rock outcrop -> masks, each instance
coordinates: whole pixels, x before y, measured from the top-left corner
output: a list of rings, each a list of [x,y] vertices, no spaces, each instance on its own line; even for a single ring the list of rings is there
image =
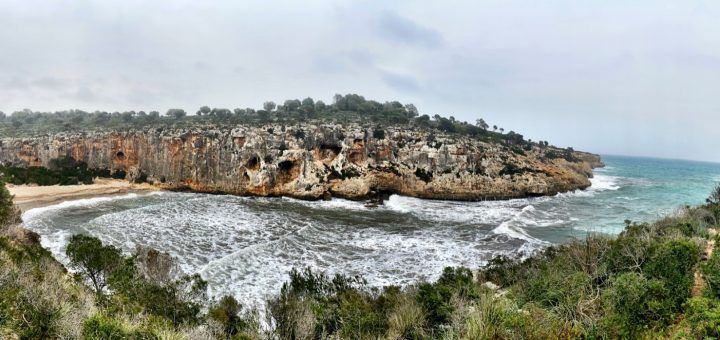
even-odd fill
[[[593,167],[603,166],[599,156],[549,147],[509,145],[408,127],[388,127],[381,131],[355,126],[301,124],[287,127],[274,124],[263,126],[244,126],[169,130],[157,129],[138,131],[51,135],[28,138],[0,138],[0,161],[18,166],[48,166],[53,158],[67,157],[86,162],[90,168],[107,169],[126,172],[128,180],[149,182],[164,188],[243,195],[282,196],[310,199],[332,196],[359,199],[382,193],[392,193],[425,198],[463,200],[503,199],[554,194],[589,187]]]

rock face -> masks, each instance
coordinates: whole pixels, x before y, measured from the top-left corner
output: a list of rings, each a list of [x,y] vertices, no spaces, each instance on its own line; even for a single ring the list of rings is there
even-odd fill
[[[256,126],[171,130],[153,129],[141,131],[76,134],[60,134],[21,139],[0,138],[0,161],[18,166],[48,166],[51,159],[65,156],[87,163],[90,168],[107,169],[126,172],[129,180],[150,182],[164,188],[243,195],[286,196],[308,199],[319,199],[329,195],[354,199],[361,199],[381,193],[393,193],[424,198],[463,200],[503,199],[551,194],[589,187],[593,167],[603,166],[598,155],[534,146],[529,150],[516,146],[481,141],[467,137],[414,129],[410,127],[391,127],[379,130],[353,126],[304,124],[285,127],[274,124],[260,127]]]

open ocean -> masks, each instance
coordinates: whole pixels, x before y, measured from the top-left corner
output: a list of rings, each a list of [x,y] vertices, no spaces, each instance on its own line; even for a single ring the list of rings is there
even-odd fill
[[[25,226],[41,234],[43,243],[60,261],[65,262],[64,250],[69,236],[75,233],[87,233],[130,252],[141,243],[172,254],[185,272],[201,274],[209,283],[211,295],[233,294],[243,303],[261,307],[265,299],[278,293],[291,268],[309,266],[329,272],[364,276],[371,286],[411,284],[420,280],[435,280],[446,266],[478,267],[494,256],[501,254],[526,254],[542,247],[585,236],[587,232],[615,234],[622,230],[624,220],[651,221],[685,206],[703,203],[714,185],[720,181],[720,164],[674,160],[611,156],[602,156],[607,167],[595,170],[591,188],[550,197],[483,202],[458,202],[425,200],[394,195],[380,208],[367,208],[364,203],[339,199],[311,202],[285,198],[257,198],[185,193],[159,192],[68,201],[57,205],[29,210],[23,216]]]

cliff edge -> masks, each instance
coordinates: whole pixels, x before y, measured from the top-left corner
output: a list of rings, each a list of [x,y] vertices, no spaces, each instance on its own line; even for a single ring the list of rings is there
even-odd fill
[[[146,181],[165,189],[263,196],[287,196],[306,199],[319,199],[329,195],[353,199],[362,199],[382,193],[393,193],[422,198],[459,200],[504,199],[548,195],[589,187],[592,168],[604,166],[598,155],[532,143],[519,145],[510,143],[488,142],[461,135],[441,133],[435,130],[406,127],[389,127],[379,130],[356,125],[312,124],[292,125],[269,124],[261,126],[246,126],[133,130],[120,132],[63,133],[25,138],[0,138],[0,162],[16,166],[50,166],[51,160],[66,157],[87,163],[88,167],[126,173],[130,181]]]

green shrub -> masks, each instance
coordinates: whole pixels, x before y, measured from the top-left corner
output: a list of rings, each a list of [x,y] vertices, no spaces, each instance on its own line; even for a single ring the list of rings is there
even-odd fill
[[[121,322],[114,318],[101,315],[95,315],[83,322],[82,333],[83,339],[101,340],[121,340],[130,339],[144,340],[161,339],[159,337],[148,330],[137,329],[133,330],[126,326]]]
[[[65,254],[69,257],[71,266],[77,269],[79,273],[91,282],[96,293],[100,295],[107,284],[107,280],[114,270],[122,265],[122,256],[120,250],[110,245],[104,246],[99,239],[89,236],[77,234],[72,236],[68,244]]]
[[[707,294],[715,298],[720,298],[720,254],[718,254],[719,249],[715,249],[712,254],[710,258],[706,262],[702,264],[701,269],[704,278],[707,285]]]
[[[685,305],[686,317],[687,323],[692,330],[693,336],[697,338],[720,338],[720,302],[716,299],[711,299],[704,297],[695,297],[687,301]]]
[[[602,262],[607,266],[609,273],[620,273],[628,271],[640,271],[643,265],[649,256],[652,239],[650,226],[646,224],[630,224],[630,221],[626,221],[626,229],[621,233],[610,243],[608,251],[602,255]]]
[[[313,272],[309,267],[302,271],[294,269],[290,272],[290,281],[284,284],[279,296],[268,302],[268,308],[276,326],[275,330],[279,338],[322,338],[332,335],[336,335],[346,338],[374,338],[383,335],[387,329],[386,312],[390,307],[390,299],[385,296],[375,297],[364,288],[366,282],[362,278],[337,275],[331,278],[322,272]]]
[[[190,275],[183,275],[173,280],[159,283],[150,281],[139,272],[132,258],[126,258],[121,266],[117,266],[108,279],[109,286],[114,290],[116,301],[123,301],[124,304],[141,306],[147,313],[165,318],[170,321],[176,326],[183,324],[193,325],[199,323],[203,304],[206,300],[207,284],[198,274]]]
[[[489,281],[503,287],[509,286],[521,279],[522,274],[526,272],[527,268],[533,260],[529,259],[522,261],[505,256],[496,256],[491,259],[488,264],[479,270],[478,277],[480,281]]]
[[[448,324],[455,309],[453,302],[454,297],[469,300],[477,299],[480,295],[478,288],[473,282],[473,276],[471,271],[466,268],[455,268],[447,267],[436,283],[421,283],[418,287],[416,298],[420,306],[422,306],[426,316],[426,321],[429,327],[434,328],[438,328],[443,325]]]
[[[20,336],[24,339],[45,339],[58,337],[58,323],[62,314],[62,309],[56,301],[49,301],[43,292],[39,292],[35,291],[20,295],[16,302],[15,308],[19,308],[20,319],[21,321],[19,327],[21,331]]]
[[[609,288],[604,291],[603,297],[605,301],[608,313],[605,326],[613,336],[636,336],[640,331],[651,328],[663,327],[668,324],[677,308],[672,290],[667,288],[662,280],[649,279],[639,273],[627,272],[611,279]]]
[[[672,312],[679,310],[682,305],[689,296],[693,281],[694,268],[699,259],[700,250],[696,243],[688,239],[677,239],[653,244],[651,252],[652,254],[643,267],[643,271],[648,278],[660,280],[668,291],[674,302]]]
[[[216,321],[222,325],[224,333],[228,338],[247,332],[257,332],[258,324],[254,321],[254,314],[244,315],[242,306],[236,299],[231,296],[225,296],[208,309],[208,318]]]
[[[113,177],[108,170],[94,169],[89,169],[86,163],[81,161],[77,161],[69,157],[62,157],[49,160],[48,168],[35,166],[26,167],[6,166],[0,165],[0,172],[7,181],[13,184],[35,184],[43,186],[52,185],[61,185],[92,184],[94,177]],[[122,176],[124,179],[124,172]]]
[[[13,197],[7,189],[0,176],[0,230],[4,227],[21,222],[20,221],[20,213],[18,209],[14,206],[13,201]]]

